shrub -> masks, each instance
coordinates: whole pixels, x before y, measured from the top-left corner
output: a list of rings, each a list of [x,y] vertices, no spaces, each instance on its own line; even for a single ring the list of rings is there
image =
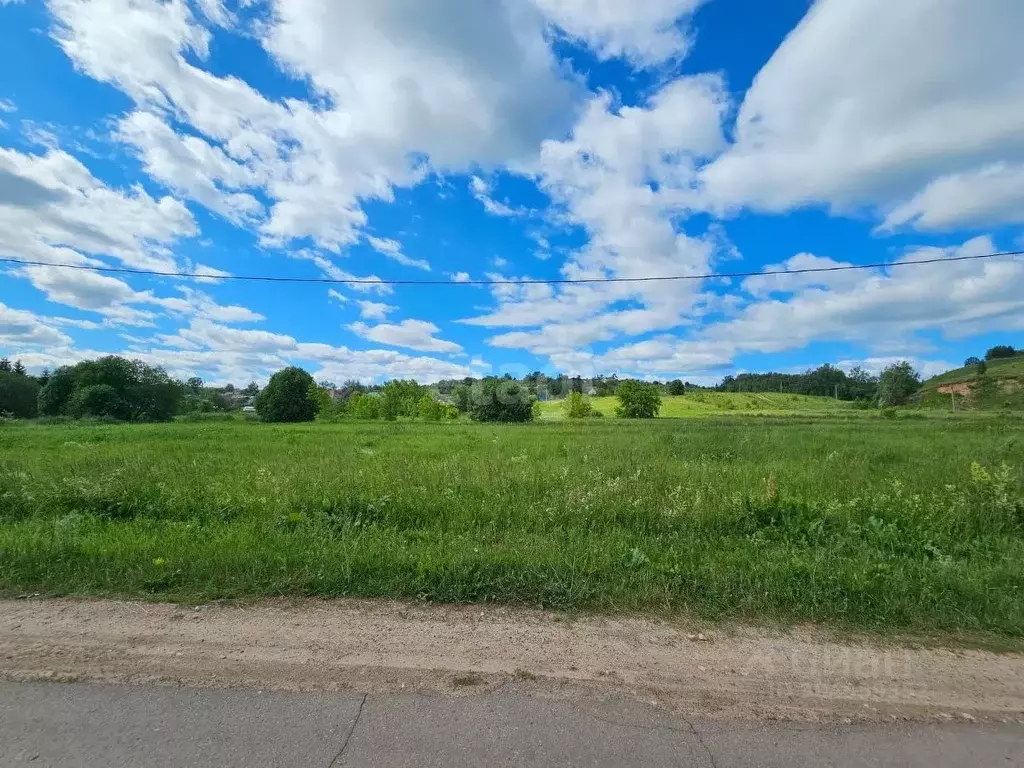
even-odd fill
[[[1007,345],[998,345],[989,349],[985,355],[985,359],[989,361],[993,360],[1011,358],[1017,354],[1017,350],[1013,346]]]
[[[76,389],[67,406],[68,413],[77,418],[92,417],[124,420],[128,419],[127,405],[114,388],[106,384],[97,384],[92,386]]]
[[[534,400],[526,388],[514,380],[506,379],[488,378],[474,386],[471,398],[471,416],[475,421],[486,422],[529,422],[535,418]]]
[[[434,398],[431,393],[425,393],[419,401],[419,414],[420,418],[426,421],[441,421],[445,416],[445,405]]]
[[[894,407],[885,407],[881,409],[880,414],[883,418],[888,419],[896,419],[898,415],[898,410]]]
[[[385,384],[381,394],[380,411],[382,417],[387,420],[392,421],[400,417],[408,417],[412,418],[420,415],[419,411],[421,399],[427,392],[426,388],[420,385],[415,381],[391,380]]]
[[[661,405],[661,399],[657,385],[636,381],[625,381],[620,384],[616,392],[620,405],[615,409],[618,416],[624,418],[653,418],[658,415]]]
[[[0,373],[0,412],[10,412],[14,418],[34,418],[38,412],[38,396],[41,388],[36,380],[28,376],[12,373]]]
[[[981,359],[975,356],[973,356],[966,359],[964,363],[964,367],[971,367],[976,366],[982,363]]]
[[[591,417],[593,414],[593,407],[591,401],[578,392],[571,392],[563,403],[563,410],[567,418],[572,419],[582,419]]]
[[[348,404],[348,412],[353,418],[363,420],[376,420],[380,418],[380,404],[381,398],[376,395],[356,392],[350,398]]]
[[[318,407],[316,395],[317,387],[311,375],[301,368],[289,367],[274,374],[267,386],[256,399],[255,408],[264,422],[284,422],[289,423],[314,421]]]
[[[680,396],[685,395],[686,391],[685,384],[681,380],[677,379],[668,383],[666,389],[669,396]]]

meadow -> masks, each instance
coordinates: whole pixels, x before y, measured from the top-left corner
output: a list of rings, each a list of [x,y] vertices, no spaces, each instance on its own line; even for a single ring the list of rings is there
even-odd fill
[[[851,410],[853,403],[833,400],[828,398],[779,393],[731,393],[708,391],[695,391],[685,396],[663,396],[659,418],[678,418],[714,415],[784,415],[817,413],[828,414]],[[589,398],[594,410],[605,417],[613,417],[619,400],[613,396]],[[563,416],[563,400],[556,399],[541,403],[541,420],[561,420]]]
[[[847,409],[772,416],[720,415],[636,422],[610,418],[514,425],[397,422],[273,425],[238,421],[152,425],[8,424],[0,426],[0,595],[113,595],[189,601],[283,595],[378,596],[448,602],[496,602],[574,610],[662,612],[783,624],[811,621],[855,629],[952,633],[1020,638],[1024,630],[1024,421],[1006,415],[884,418]]]

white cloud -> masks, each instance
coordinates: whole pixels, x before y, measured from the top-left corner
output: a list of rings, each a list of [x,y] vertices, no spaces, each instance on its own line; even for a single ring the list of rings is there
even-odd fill
[[[357,302],[359,307],[361,317],[365,319],[376,320],[383,320],[392,312],[397,311],[398,307],[384,303],[361,300]]]
[[[137,308],[139,304],[159,307],[173,314],[184,316],[199,316],[222,322],[252,322],[263,320],[263,316],[245,307],[234,305],[222,306],[205,293],[189,287],[178,287],[181,297],[160,297],[149,291],[137,291],[124,281],[114,277],[90,271],[74,271],[52,266],[33,266],[17,269],[14,274],[26,278],[51,301],[82,310],[95,312],[103,316],[107,325],[153,326],[158,316],[156,312]]]
[[[999,163],[973,171],[948,175],[932,182],[911,200],[890,211],[883,225],[882,230],[891,230],[910,223],[918,230],[951,230],[985,224],[1024,223],[1024,164],[1011,165]]]
[[[0,343],[6,350],[21,349],[27,346],[56,346],[68,344],[72,339],[54,326],[52,319],[41,317],[29,311],[14,309],[0,302]]]
[[[356,282],[344,283],[344,286],[354,291],[364,293],[377,293],[381,295],[389,295],[395,291],[390,285],[379,282],[380,278],[373,274],[365,276],[358,276],[345,271],[336,266],[331,260],[322,254],[307,250],[288,251],[287,255],[293,259],[309,261],[316,265],[324,277],[337,281],[352,280]]]
[[[480,202],[489,214],[499,217],[516,217],[528,215],[529,210],[514,208],[491,197],[491,187],[485,180],[478,176],[473,176],[470,181],[469,187],[474,198]]]
[[[232,273],[206,265],[200,264],[195,264],[186,271],[199,276],[192,279],[200,283],[216,284],[222,282],[221,278],[231,277]]]
[[[367,240],[373,249],[390,259],[402,265],[427,271],[431,270],[429,262],[410,258],[403,253],[401,243],[395,240],[368,236]]]
[[[641,277],[707,273],[718,244],[711,238],[694,238],[678,231],[673,218],[688,211],[697,200],[692,188],[697,160],[724,146],[720,125],[728,101],[720,78],[704,76],[675,80],[654,94],[646,106],[614,109],[609,95],[594,97],[568,140],[544,142],[535,171],[541,186],[562,209],[561,219],[585,229],[590,241],[563,266],[562,273],[566,278]],[[560,359],[593,342],[684,325],[701,301],[698,283],[594,283],[560,287],[538,284],[495,286],[498,309],[463,322],[490,327],[539,328],[493,337],[490,344],[508,348],[525,348]],[[634,305],[626,309],[614,308],[623,303]]]
[[[819,0],[763,68],[745,97],[736,121],[736,144],[701,173],[711,207],[728,208],[745,205],[761,211],[782,212],[805,205],[826,204],[841,213],[866,204],[892,214],[889,224],[915,223],[925,229],[997,220],[1014,211],[1006,177],[987,180],[1003,191],[985,193],[986,203],[964,198],[958,207],[948,196],[953,189],[978,191],[978,175],[993,163],[1024,160],[1024,76],[1019,53],[1019,30],[1024,28],[1024,5],[1016,0],[901,0]],[[927,185],[950,174],[955,178],[927,191]]]
[[[237,78],[215,76],[202,68],[212,38],[184,0],[47,0],[55,22],[53,35],[80,69],[96,79],[114,84],[134,99],[140,111],[129,118],[124,133],[139,146],[145,163],[157,178],[235,220],[259,216],[257,202],[241,188],[257,181],[271,206],[259,229],[266,245],[283,245],[309,236],[320,249],[336,251],[357,241],[366,222],[363,200],[392,200],[394,186],[416,185],[432,167],[446,173],[476,165],[500,165],[530,156],[544,136],[561,133],[571,120],[578,85],[566,79],[548,45],[541,16],[525,2],[464,3],[459,0],[359,0],[342,4],[327,0],[269,0],[270,13],[255,26],[264,47],[282,68],[312,84],[316,100],[272,102]],[[168,115],[189,126],[192,138],[170,132],[156,115]],[[220,4],[203,3],[208,17],[218,20]],[[211,158],[209,166],[196,168],[200,158]]]
[[[671,58],[681,59],[691,46],[686,27],[687,17],[705,0],[560,0],[533,0],[549,19],[571,37],[583,41],[603,58],[624,57],[637,65],[654,65]]]
[[[164,365],[171,374],[182,378],[197,374],[216,382],[242,382],[254,378],[264,381],[275,371],[289,365],[300,365],[310,370],[317,379],[374,381],[385,378],[414,378],[423,383],[432,383],[445,378],[460,378],[474,374],[473,368],[430,357],[416,357],[390,350],[379,349],[358,351],[321,343],[300,342],[290,336],[257,330],[239,330],[197,318],[176,334],[151,340],[152,347],[133,349],[132,355],[152,364]],[[53,358],[36,363],[55,365]]]
[[[0,252],[21,259],[52,262],[67,261],[78,263],[87,262],[82,254],[108,255],[136,268],[173,270],[174,260],[168,248],[179,240],[194,236],[198,231],[192,216],[182,204],[170,197],[155,199],[138,186],[128,191],[115,190],[102,183],[77,159],[60,150],[51,150],[42,155],[23,154],[11,149],[0,148]]]
[[[17,111],[17,107],[13,101],[9,99],[5,98],[0,98],[0,112],[8,113],[12,113]]]
[[[437,338],[439,328],[431,322],[408,319],[398,324],[382,324],[370,326],[362,322],[353,323],[347,327],[359,336],[379,343],[412,349],[419,351],[447,353],[455,353],[463,351],[462,347],[456,343]]]
[[[258,186],[260,180],[253,170],[202,138],[179,135],[158,116],[151,112],[137,111],[120,120],[117,137],[136,148],[145,170],[151,177],[175,191],[219,213],[231,222],[238,224],[259,220],[265,212],[262,205],[252,194],[238,190]]]
[[[348,304],[348,298],[335,289],[332,288],[328,290],[328,297],[336,301],[340,304]]]
[[[459,283],[463,283],[471,281],[471,276],[466,272],[456,272],[454,273],[450,273],[449,276],[453,282]]]

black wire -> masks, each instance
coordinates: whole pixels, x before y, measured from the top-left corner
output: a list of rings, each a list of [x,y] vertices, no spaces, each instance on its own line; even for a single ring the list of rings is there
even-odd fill
[[[946,257],[890,262],[754,272],[640,277],[527,279],[471,280],[465,281],[443,280],[387,280],[372,278],[355,278],[347,279],[253,275],[221,275],[136,269],[132,268],[43,262],[0,257],[0,262],[24,266],[40,266],[108,273],[179,278],[218,280],[355,285],[463,286],[521,285],[542,284],[641,283],[650,282],[740,278],[837,272],[958,262],[1024,255],[1024,251],[1005,251],[978,255]]]

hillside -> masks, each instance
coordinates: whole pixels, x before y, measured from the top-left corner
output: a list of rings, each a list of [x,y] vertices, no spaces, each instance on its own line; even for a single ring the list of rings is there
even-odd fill
[[[987,361],[985,373],[979,373],[977,366],[963,367],[944,373],[925,382],[919,395],[920,403],[925,406],[950,407],[953,395],[957,396],[958,404],[964,407],[981,410],[1002,409],[1024,409],[1024,355],[1019,354],[1011,358]]]
[[[688,417],[717,414],[772,414],[807,413],[848,409],[852,405],[848,402],[836,401],[830,398],[774,393],[728,393],[704,391],[696,391],[683,396],[663,396],[660,417],[665,418]],[[591,400],[596,410],[609,417],[614,416],[618,400],[614,397],[592,397]],[[562,399],[541,403],[541,419],[562,419]]]

